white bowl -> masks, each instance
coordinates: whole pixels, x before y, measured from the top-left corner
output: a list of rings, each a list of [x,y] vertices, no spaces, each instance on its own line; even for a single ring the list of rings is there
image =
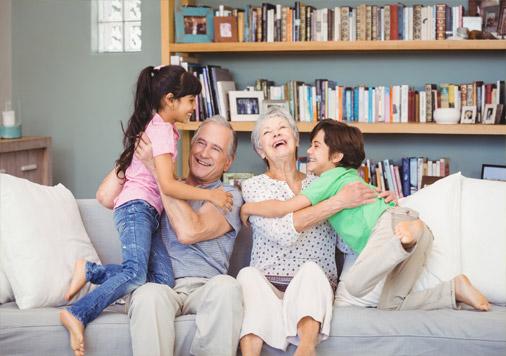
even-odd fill
[[[439,108],[434,110],[433,116],[436,123],[441,124],[456,124],[459,122],[460,118],[460,112],[458,109],[454,108]]]

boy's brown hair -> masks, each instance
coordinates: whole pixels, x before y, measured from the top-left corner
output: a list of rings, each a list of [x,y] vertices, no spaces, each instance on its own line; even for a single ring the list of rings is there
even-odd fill
[[[336,153],[342,153],[343,157],[338,166],[353,168],[358,169],[365,158],[365,154],[363,136],[360,130],[357,128],[335,120],[329,119],[323,119],[314,128],[311,133],[310,140],[312,141],[319,131],[323,129],[324,135],[324,142],[329,148],[329,158]]]

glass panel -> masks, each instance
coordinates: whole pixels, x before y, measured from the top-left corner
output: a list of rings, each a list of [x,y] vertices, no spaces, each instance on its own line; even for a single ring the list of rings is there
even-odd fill
[[[123,51],[123,23],[118,23],[115,22],[111,23],[107,23],[99,24],[99,52],[119,52]]]
[[[141,27],[141,21],[135,22],[125,22],[125,28],[124,26],[125,34],[125,51],[141,51],[142,44],[142,40],[141,36],[142,32]]]
[[[141,19],[141,0],[125,0],[124,3],[124,20],[127,21],[140,21]]]
[[[103,0],[99,1],[98,12],[98,22],[111,21],[122,21],[123,17],[123,0]]]

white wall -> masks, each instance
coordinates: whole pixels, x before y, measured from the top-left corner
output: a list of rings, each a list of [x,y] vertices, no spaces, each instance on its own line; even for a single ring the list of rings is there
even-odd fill
[[[12,13],[11,8],[11,0],[0,0],[0,111],[4,111],[4,105],[7,100],[11,100],[12,84],[12,63],[11,18]]]

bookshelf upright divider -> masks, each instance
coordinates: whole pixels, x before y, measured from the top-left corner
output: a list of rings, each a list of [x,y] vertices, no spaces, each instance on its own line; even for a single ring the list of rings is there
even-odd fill
[[[388,52],[409,53],[420,51],[445,52],[506,51],[506,40],[434,40],[344,41],[334,41],[320,42],[316,41],[286,42],[254,42],[220,43],[215,42],[205,43],[175,43],[174,17],[177,0],[160,0],[161,18],[161,54],[162,64],[170,64],[170,57],[173,52],[186,56],[193,54],[218,53],[224,54],[248,52],[252,55],[270,52],[295,53],[302,52],[317,53],[334,52],[338,53],[363,52],[390,53]],[[506,125],[462,124],[456,124],[444,125],[432,123],[370,123],[348,122],[360,129],[365,134],[406,134],[429,135],[477,135],[506,136]],[[182,175],[187,177],[191,137],[193,133],[199,126],[199,121],[176,125],[181,130],[182,148]],[[240,132],[251,132],[254,126],[254,122],[232,122],[233,129]],[[317,123],[298,122],[298,127],[301,133],[309,133]],[[179,0],[180,5],[194,5],[196,1],[188,0]]]

